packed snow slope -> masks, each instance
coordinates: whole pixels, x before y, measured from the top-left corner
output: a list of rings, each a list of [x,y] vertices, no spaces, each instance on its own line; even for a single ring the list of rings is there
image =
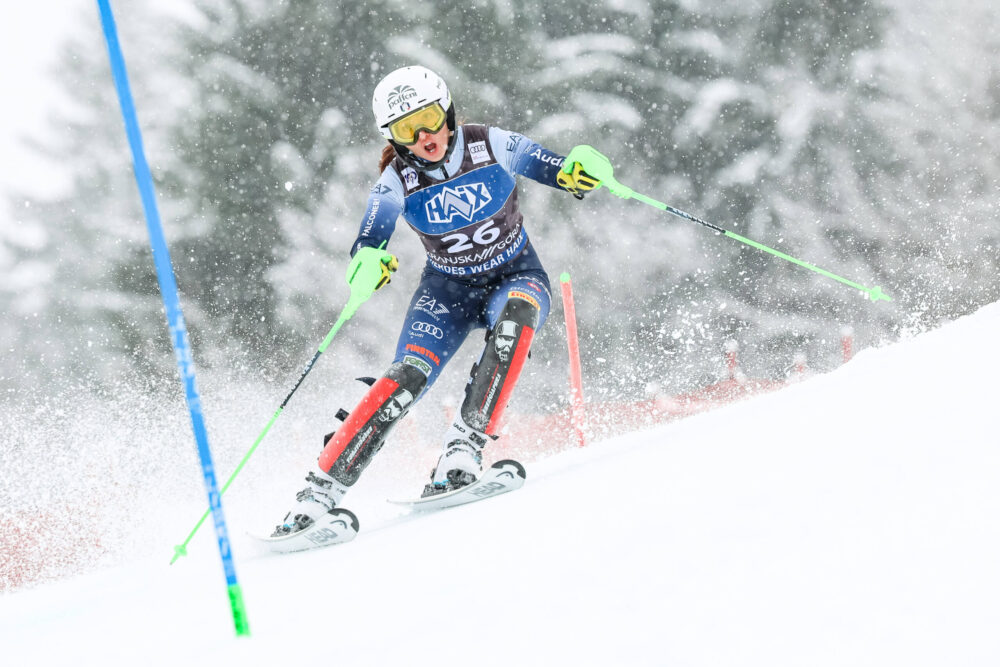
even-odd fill
[[[416,518],[379,510],[368,498],[355,505],[363,532],[349,545],[286,556],[258,554],[244,532],[268,528],[272,516],[253,526],[230,522],[253,637],[234,638],[220,565],[211,538],[195,540],[189,557],[168,567],[174,535],[160,535],[162,558],[139,561],[0,597],[0,640],[4,665],[269,665],[286,664],[389,665],[802,665],[996,665],[1000,663],[1000,454],[996,430],[1000,303],[947,326],[882,349],[865,351],[839,370],[713,412],[567,452],[531,465],[523,490],[484,502]]]

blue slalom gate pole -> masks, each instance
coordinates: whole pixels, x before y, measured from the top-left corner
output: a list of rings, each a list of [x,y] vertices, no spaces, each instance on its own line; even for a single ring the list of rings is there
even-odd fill
[[[125,65],[109,0],[97,0],[110,60],[111,69],[118,96],[133,160],[134,171],[144,211],[160,289],[180,376],[183,384],[211,511],[215,526],[237,636],[249,636],[249,630],[243,596],[237,578],[202,411],[201,401],[195,382],[195,371],[186,326],[184,322],[177,286],[156,202],[152,176],[145,156],[142,139]]]

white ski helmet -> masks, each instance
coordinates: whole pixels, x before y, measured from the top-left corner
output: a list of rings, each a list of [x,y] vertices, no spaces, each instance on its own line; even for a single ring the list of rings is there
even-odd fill
[[[443,159],[433,164],[416,157],[405,147],[394,141],[389,128],[390,123],[416,110],[437,102],[447,114],[447,125],[453,133],[455,129],[455,121],[454,110],[449,90],[444,80],[434,72],[423,66],[407,66],[389,73],[376,86],[373,94],[372,109],[379,132],[392,144],[398,154],[404,161],[420,170],[436,168],[448,158],[454,145],[454,134],[450,137],[448,149]]]
[[[446,112],[451,105],[451,97],[446,84],[442,78],[427,68],[420,66],[409,66],[395,70],[383,78],[374,90],[372,106],[377,126],[382,134],[388,139],[392,138],[387,126],[393,121],[415,110],[437,101]]]

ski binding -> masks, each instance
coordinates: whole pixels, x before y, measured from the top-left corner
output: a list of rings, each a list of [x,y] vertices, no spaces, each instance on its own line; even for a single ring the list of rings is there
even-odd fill
[[[502,460],[496,462],[489,468],[473,483],[455,490],[425,497],[407,500],[389,500],[390,503],[407,507],[416,510],[437,510],[477,501],[519,489],[525,483],[526,473],[522,464],[513,460]]]
[[[288,553],[343,543],[353,540],[357,535],[359,528],[359,522],[356,516],[348,510],[341,508],[334,508],[303,530],[293,533],[276,537],[252,536],[257,540],[263,543],[272,551],[278,553]]]

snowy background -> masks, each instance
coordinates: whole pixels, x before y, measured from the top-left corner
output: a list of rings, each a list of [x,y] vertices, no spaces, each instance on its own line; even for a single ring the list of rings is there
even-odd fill
[[[570,270],[582,296],[578,308],[595,353],[582,360],[593,392],[609,398],[634,398],[652,384],[670,393],[703,386],[716,377],[718,352],[726,339],[739,339],[750,374],[779,379],[801,352],[818,371],[839,365],[838,331],[849,324],[864,347],[937,326],[1000,298],[996,188],[1000,174],[1000,66],[997,58],[1000,8],[984,0],[840,0],[819,4],[803,0],[598,2],[584,15],[571,3],[444,0],[414,9],[400,0],[375,0],[362,9],[316,1],[199,0],[161,6],[127,2],[116,11],[163,215],[201,368],[226,374],[219,384],[291,375],[323,337],[344,298],[339,269],[359,226],[381,141],[371,126],[370,90],[389,69],[417,61],[438,69],[451,84],[459,116],[521,131],[559,152],[589,142],[610,157],[622,182],[700,217],[895,297],[875,308],[844,286],[647,206],[599,194],[582,202],[530,182],[520,189],[526,224],[551,275]],[[102,39],[89,1],[61,4],[58,21],[15,30],[17,57],[34,63],[7,74],[36,84],[11,111],[37,147],[6,161],[8,198],[0,245],[0,309],[9,325],[3,329],[0,390],[31,404],[31,387],[83,386],[87,392],[115,392],[122,382],[172,381],[174,371],[159,314],[160,304]],[[423,260],[421,246],[404,226],[391,241],[403,267],[378,305],[359,312],[355,327],[372,335],[349,337],[344,344],[357,363],[342,377],[379,374]],[[528,377],[518,400],[552,409],[561,371]],[[563,342],[552,327],[540,332],[535,347],[546,363],[561,363]],[[455,34],[479,34],[473,49]],[[5,129],[9,147],[25,134]],[[455,364],[454,382],[465,372],[465,362]]]
[[[5,8],[5,19],[0,27],[0,41],[6,66],[0,70],[0,88],[6,101],[3,112],[4,127],[0,133],[0,181],[2,189],[2,218],[7,228],[16,216],[11,209],[18,205],[16,193],[25,193],[37,196],[50,195],[66,185],[67,174],[26,146],[25,142],[31,137],[39,138],[49,129],[46,120],[58,108],[62,95],[53,75],[64,40],[74,28],[75,13],[66,9],[69,4],[87,5],[83,0],[73,3],[63,0],[40,0],[30,3],[17,3]]]
[[[870,304],[850,289],[633,202],[598,193],[581,203],[528,182],[521,190],[526,223],[551,275],[573,273],[588,399],[606,403],[665,400],[724,378],[723,345],[738,340],[743,370],[752,378],[785,381],[799,356],[820,377],[748,403],[633,436],[634,419],[616,425],[622,437],[567,453],[568,442],[508,442],[506,451],[529,462],[529,486],[507,500],[410,522],[382,502],[421,485],[477,347],[470,342],[351,494],[365,531],[348,549],[277,559],[260,557],[243,535],[274,524],[340,407],[351,408],[364,390],[353,378],[382,372],[422,260],[420,246],[402,224],[392,242],[403,268],[331,346],[226,498],[255,639],[232,644],[214,545],[202,534],[188,559],[167,569],[169,554],[201,514],[204,494],[164,322],[96,9],[90,0],[40,0],[8,7],[2,25],[0,164],[0,470],[0,641],[21,663],[46,664],[35,647],[56,642],[95,663],[156,648],[166,663],[210,653],[275,658],[291,635],[328,633],[350,664],[387,664],[439,648],[429,639],[454,627],[470,654],[496,636],[521,635],[533,661],[634,659],[637,664],[995,664],[1000,652],[988,629],[997,622],[996,533],[996,453],[988,426],[1000,292],[1000,7],[985,0],[716,2],[643,0],[596,3],[585,17],[570,3],[444,1],[426,5],[374,0],[361,11],[324,2],[202,1],[114,5],[193,341],[212,446],[220,472],[230,472],[294,383],[343,304],[342,270],[380,150],[367,107],[373,85],[388,69],[418,61],[446,75],[461,116],[521,131],[558,151],[588,142],[609,155],[623,184],[892,296],[893,303]],[[561,414],[567,407],[565,342],[558,298],[510,410],[527,418]],[[474,589],[494,578],[509,582],[482,617],[440,618],[441,589]],[[314,585],[355,567],[342,608]],[[852,326],[861,357],[839,370],[842,327]],[[388,646],[374,619],[383,618],[399,641]],[[289,612],[315,604],[330,611],[306,618]],[[474,58],[458,33],[479,35]]]

